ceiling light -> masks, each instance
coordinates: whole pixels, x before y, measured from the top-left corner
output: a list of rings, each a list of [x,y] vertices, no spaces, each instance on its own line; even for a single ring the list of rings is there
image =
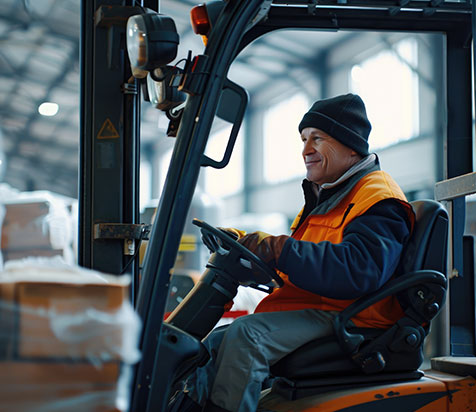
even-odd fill
[[[59,109],[59,108],[58,104],[51,102],[44,102],[38,107],[38,111],[41,115],[46,116],[52,116],[56,115]]]

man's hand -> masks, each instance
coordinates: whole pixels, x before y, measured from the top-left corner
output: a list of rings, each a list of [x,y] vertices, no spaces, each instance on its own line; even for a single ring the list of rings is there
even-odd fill
[[[244,231],[234,228],[228,228],[218,227],[218,229],[224,232],[225,232],[231,236],[236,240],[240,239],[246,235],[246,231]]]
[[[246,235],[246,232],[235,228],[228,228],[218,227],[216,228],[220,230],[231,236],[234,240],[238,240]],[[211,253],[212,252],[216,249],[216,245],[214,245],[209,243],[209,239],[206,237],[202,236],[201,238],[203,243],[207,246]],[[220,242],[219,239],[218,242]]]
[[[258,231],[249,234],[237,240],[244,246],[260,258],[266,263],[274,269],[277,265],[278,260],[283,248],[284,244],[289,237],[285,235],[277,236],[273,236],[264,232]]]

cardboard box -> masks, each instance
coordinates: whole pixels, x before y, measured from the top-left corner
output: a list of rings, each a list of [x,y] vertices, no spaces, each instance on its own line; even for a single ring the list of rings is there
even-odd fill
[[[88,360],[92,363],[99,363],[112,360],[121,360],[125,345],[133,348],[135,344],[131,331],[138,328],[138,318],[131,317],[131,313],[136,316],[128,299],[128,283],[118,277],[117,282],[98,283],[87,280],[82,284],[73,273],[60,277],[63,281],[51,282],[36,280],[14,280],[17,276],[0,278],[0,322],[3,328],[0,340],[0,359],[35,358],[78,359]],[[37,270],[29,277],[41,277],[41,271]],[[72,276],[69,283],[67,275]]]
[[[60,255],[72,262],[73,233],[74,227],[72,214],[66,200],[49,193],[38,193],[34,195],[25,195],[16,199],[10,199],[2,204],[5,213],[1,227],[1,249],[5,261],[20,259],[31,256],[51,256]]]
[[[76,358],[107,357],[118,358],[113,348],[122,345],[123,325],[113,324],[106,325],[102,328],[94,322],[95,315],[110,314],[116,312],[127,298],[127,288],[117,285],[76,285],[45,283],[18,283],[15,292],[16,301],[20,308],[18,328],[18,357],[59,357]]]
[[[15,362],[0,362],[0,412],[64,411],[73,412],[116,412],[124,410],[121,406],[121,398],[128,398],[127,388],[118,385],[122,366],[118,363],[105,363],[99,367],[84,363]]]
[[[30,259],[22,262],[9,262],[0,274],[0,322],[2,329],[0,336],[0,412],[39,412],[43,411],[94,412],[119,412],[127,410],[132,373],[132,366],[139,358],[137,344],[140,322],[128,299],[129,278],[112,276],[79,267],[72,267],[57,259]]]
[[[46,218],[50,212],[50,203],[47,201],[37,201],[35,202],[22,202],[5,204],[5,215],[2,227],[1,245],[2,249],[19,249],[32,248],[51,247],[49,233]]]

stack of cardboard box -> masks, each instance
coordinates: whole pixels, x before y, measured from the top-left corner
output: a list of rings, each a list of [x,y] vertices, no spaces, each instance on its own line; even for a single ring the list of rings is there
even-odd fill
[[[22,193],[10,199],[2,200],[4,212],[3,222],[1,228],[1,247],[4,261],[20,259],[31,256],[41,256],[46,257],[61,256],[72,263],[73,253],[72,249],[73,237],[73,218],[71,212],[71,204],[74,200],[65,199],[49,192],[33,192],[29,193]]]
[[[128,299],[127,278],[114,278],[77,268],[53,267],[44,264],[36,265],[33,260],[8,268],[0,274],[0,412],[61,411],[73,411],[104,412],[126,410],[129,396],[131,367],[139,358],[137,343],[141,324]]]

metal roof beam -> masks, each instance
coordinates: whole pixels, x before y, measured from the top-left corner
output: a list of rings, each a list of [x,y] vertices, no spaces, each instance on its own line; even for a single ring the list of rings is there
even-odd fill
[[[369,0],[315,0],[311,1],[307,0],[296,0],[291,2],[284,0],[274,0],[272,5],[292,6],[290,7],[298,6],[306,8],[311,11],[318,8],[325,8],[330,6],[345,9],[357,8],[376,9],[386,9],[390,11],[395,12],[401,9],[409,10],[413,9],[418,10],[426,9],[459,11],[464,10],[471,10],[471,5],[470,1],[459,2],[440,0],[423,1],[395,0],[379,0],[375,1]]]
[[[64,80],[69,71],[72,70],[77,63],[77,57],[79,54],[79,44],[75,44],[69,57],[66,61],[67,62],[60,71],[58,76],[50,83],[49,90],[42,99],[42,101],[48,101],[49,97],[54,89],[63,83]],[[23,129],[20,133],[23,135],[22,139],[15,140],[14,148],[19,146],[24,140],[23,139],[27,136],[31,136],[31,128],[35,120],[41,115],[37,112],[33,112],[26,123]]]

